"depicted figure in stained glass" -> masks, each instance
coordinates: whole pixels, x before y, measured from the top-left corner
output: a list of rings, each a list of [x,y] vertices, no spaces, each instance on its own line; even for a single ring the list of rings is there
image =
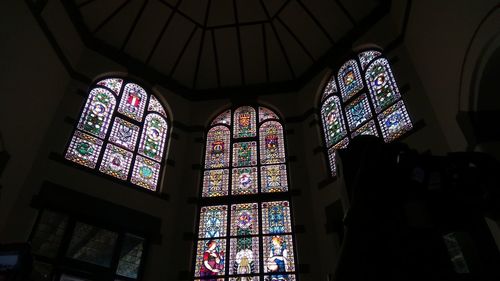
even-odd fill
[[[203,263],[200,269],[200,277],[204,277],[217,276],[224,268],[224,252],[219,250],[217,242],[215,240],[211,240],[206,243],[206,249],[203,255]],[[204,279],[204,280],[211,281],[217,281],[217,278]]]
[[[270,255],[268,259],[267,266],[268,271],[272,273],[286,273],[286,267],[288,260],[288,253],[286,243],[282,237],[278,236],[274,236],[271,240],[271,248]],[[283,281],[288,280],[288,274],[278,274],[271,276],[271,281]]]
[[[248,249],[243,249],[238,252],[236,256],[236,262],[235,266],[237,270],[236,271],[237,274],[249,274],[254,272],[252,268],[253,268],[253,254],[252,250]],[[237,280],[244,281],[248,280],[249,281],[251,280],[251,277],[238,277]],[[251,242],[251,238],[246,238],[244,239],[239,239],[242,240],[250,240],[250,244]]]

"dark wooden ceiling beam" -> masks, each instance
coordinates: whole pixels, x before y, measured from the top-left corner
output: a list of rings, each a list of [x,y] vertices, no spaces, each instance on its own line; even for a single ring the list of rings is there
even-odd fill
[[[125,48],[140,19],[149,1],[150,0],[144,0],[142,5],[136,16],[134,20],[120,49],[120,51],[123,51]]]
[[[286,0],[280,7],[276,12],[275,14],[271,16],[271,20],[272,20],[279,16],[281,13],[285,8],[291,1],[292,0]]]
[[[177,14],[181,15],[183,17],[200,28],[204,28],[204,26],[180,10],[177,10]],[[159,2],[168,7],[171,9],[175,9],[175,6],[169,3],[164,0],[159,0]]]
[[[88,0],[84,2],[83,2],[78,5],[78,8],[82,8],[91,3],[97,1],[95,0]]]
[[[266,82],[268,83],[270,82],[269,63],[268,53],[267,46],[267,42],[266,33],[265,24],[262,24],[262,28],[263,44],[264,52],[265,68]]]
[[[353,25],[354,26],[358,25],[357,24],[356,20],[354,18],[347,9],[344,5],[340,0],[335,0],[335,1],[339,7],[349,20]]]
[[[236,1],[238,0],[233,0],[233,9],[236,26],[237,40],[239,59],[240,65],[240,69],[241,81],[242,85],[245,85],[245,79],[244,64],[242,50],[241,37],[239,21],[237,4]]]
[[[218,56],[217,47],[214,30],[210,30],[212,39],[213,48],[215,63],[216,71],[217,83],[217,87],[220,88],[221,86],[220,72],[220,68]]]
[[[277,21],[281,23],[281,24],[288,32],[301,47],[302,49],[311,60],[312,62],[316,62],[314,58],[305,45],[298,37],[288,26],[279,16],[275,19],[277,19]]]
[[[308,15],[313,21],[316,25],[322,32],[329,41],[331,44],[335,44],[335,41],[330,35],[326,29],[319,21],[316,17],[307,7],[301,0],[297,0],[298,3],[302,8]]]
[[[175,9],[171,9],[170,8],[171,12],[165,23],[162,28],[162,29],[158,35],[156,40],[147,58],[145,64],[149,64],[153,55],[162,39],[166,30],[172,21],[172,20],[174,16],[178,10],[178,8],[182,2],[182,0],[178,0],[174,8]]]
[[[123,3],[116,9],[102,22],[92,31],[92,35],[96,33],[103,27],[112,19],[124,8],[129,4],[131,3],[131,0],[127,0],[127,1]]]
[[[294,80],[296,78],[296,76],[287,53],[281,40],[274,24],[271,20],[271,18],[269,12],[265,6],[263,0],[259,0],[268,20],[271,27],[282,52],[286,61],[288,67]]]
[[[177,57],[177,58],[169,74],[169,78],[171,78],[173,75],[186,51],[194,35],[199,28],[198,26],[194,25],[192,30],[181,51]]]
[[[267,20],[258,20],[260,21],[255,21],[243,22],[227,24],[217,25],[211,26],[207,26],[207,30],[219,29],[224,28],[228,28],[246,26],[257,25],[270,22]]]
[[[196,87],[196,83],[198,76],[201,60],[202,52],[205,39],[206,28],[210,11],[211,4],[212,0],[208,0],[207,6],[206,8],[204,21],[202,33],[201,37],[200,44],[198,51],[198,55],[197,58],[195,71],[192,84],[192,88],[195,89]]]

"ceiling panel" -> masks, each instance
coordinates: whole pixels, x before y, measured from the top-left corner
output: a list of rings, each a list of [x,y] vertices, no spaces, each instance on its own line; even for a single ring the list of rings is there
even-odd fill
[[[163,27],[172,12],[172,10],[156,1],[149,1],[148,4],[144,10],[142,15],[137,23],[125,48],[125,52],[145,62],[147,58],[152,50],[157,39],[160,34]]]
[[[179,82],[184,85],[191,88],[193,84],[194,74],[196,67],[196,63],[198,56],[198,51],[200,46],[201,36],[201,32],[196,32],[194,36],[187,47],[185,52],[181,58],[179,63],[172,77]]]
[[[208,5],[208,0],[180,0],[182,1],[179,7],[179,10],[188,16],[201,25],[203,25],[205,17],[206,9],[207,3]]]
[[[266,8],[270,15],[270,16],[274,16],[279,10],[282,6],[286,4],[286,2],[289,2],[289,0],[262,0]],[[257,0],[259,1],[261,0]]]
[[[165,32],[160,42],[151,59],[150,64],[151,65],[162,72],[169,75],[171,71],[182,51],[195,27],[196,26],[180,15],[176,14],[172,19],[172,21],[165,31]],[[201,33],[201,29],[198,29],[197,33]]]
[[[119,10],[122,11],[120,8],[123,4],[128,5],[131,3],[124,4],[129,1],[121,0],[110,0],[103,3],[100,1],[96,1],[92,2],[87,5],[83,6],[80,11],[85,22],[90,31],[93,31],[114,12]]]
[[[254,26],[245,26],[240,28],[241,37],[243,60],[245,78],[246,84],[254,84],[261,83],[266,81],[265,60],[263,36],[262,25],[256,25]]]
[[[246,22],[263,21],[268,19],[263,8],[259,1],[239,0],[235,0],[237,8],[239,22],[242,23]]]
[[[333,40],[337,41],[350,30],[353,26],[349,19],[346,15],[340,8],[336,2],[332,0],[320,0],[318,1],[303,1],[301,2],[316,18],[321,25],[322,25]]]
[[[96,37],[108,43],[117,49],[121,48],[122,45],[127,35],[129,29],[132,25],[132,21],[130,19],[135,17],[140,9],[143,1],[132,1],[119,12],[96,33]]]
[[[342,4],[351,16],[358,22],[364,17],[368,15],[375,7],[377,7],[380,1],[378,0],[338,0],[339,4]]]
[[[290,62],[294,71],[295,75],[299,75],[313,62],[312,60],[297,41],[285,28],[280,22],[275,21],[274,24],[277,31],[284,46]]]
[[[203,47],[201,54],[199,70],[195,84],[194,88],[202,88],[200,89],[214,88],[218,87],[217,78],[217,72],[216,63],[213,46],[212,36],[212,32],[206,32],[204,40]]]
[[[285,81],[293,78],[285,58],[284,54],[281,49],[278,41],[272,29],[270,24],[266,24],[265,32],[266,34],[266,40],[269,62],[269,73],[271,82],[281,81]]]
[[[222,28],[214,31],[218,56],[219,60],[221,79],[221,86],[232,86],[240,84],[242,82],[241,79],[240,60],[239,56],[237,35],[236,28]]]
[[[234,24],[235,22],[235,15],[234,11],[233,0],[212,0],[211,3],[207,25],[209,27],[217,26],[221,25]]]
[[[326,34],[322,32],[321,28],[312,18],[297,2],[293,1],[280,13],[279,17],[288,27],[287,31],[291,31],[312,55],[315,60],[317,59],[328,50],[331,44]]]

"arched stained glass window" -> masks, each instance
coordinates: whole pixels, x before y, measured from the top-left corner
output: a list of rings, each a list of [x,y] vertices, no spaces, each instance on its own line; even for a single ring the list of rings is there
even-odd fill
[[[91,85],[88,97],[73,135],[66,151],[65,158],[79,164],[127,182],[127,181],[152,191],[156,192],[163,167],[165,150],[169,128],[167,115],[164,108],[156,97],[146,92],[144,88],[131,81],[120,78],[106,78]]]
[[[320,112],[325,139],[326,149],[332,175],[336,177],[337,169],[335,159],[337,150],[347,147],[351,139],[359,135],[372,135],[383,138],[386,143],[394,140],[411,130],[413,126],[399,91],[388,61],[379,50],[368,50],[359,53],[340,67],[337,78],[333,74],[324,88],[321,98]]]
[[[206,134],[205,163],[204,167],[199,212],[197,239],[194,248],[194,280],[244,280],[287,281],[296,280],[295,267],[294,233],[293,233],[283,125],[275,111],[265,107],[244,106],[222,112],[211,122]]]

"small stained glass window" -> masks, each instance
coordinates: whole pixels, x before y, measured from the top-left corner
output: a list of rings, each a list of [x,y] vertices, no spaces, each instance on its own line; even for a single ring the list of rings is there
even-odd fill
[[[193,267],[194,280],[209,280],[260,281],[267,280],[280,281],[295,280],[295,258],[289,195],[289,188],[283,124],[275,111],[263,106],[240,106],[236,108],[224,111],[215,117],[207,131],[205,150],[205,162],[202,177],[197,237],[195,246],[196,250]],[[278,251],[266,252],[267,239],[273,235],[278,235],[283,238],[284,243],[281,249],[287,260],[284,264],[280,263]],[[264,267],[272,261],[275,261],[275,266]],[[284,275],[292,279],[282,279]]]
[[[119,260],[116,272],[118,275],[134,279],[137,279],[139,272],[139,267],[140,267],[144,249],[144,239],[138,236],[126,233],[123,239],[122,247],[120,253]]]
[[[91,88],[74,133],[65,153],[65,158],[78,164],[91,169],[97,169],[101,172],[116,179],[134,184],[152,191],[156,191],[159,183],[160,174],[164,165],[163,160],[169,128],[168,123],[168,117],[164,108],[156,97],[150,94],[142,87],[125,79],[119,78],[106,78],[95,83]],[[116,100],[120,97],[118,106]],[[150,159],[143,160],[145,156]]]
[[[337,176],[337,167],[336,158],[337,150],[347,147],[351,139],[361,135],[370,135],[383,138],[385,142],[395,141],[413,128],[409,115],[403,102],[389,63],[380,50],[367,50],[359,53],[340,67],[337,78],[333,74],[324,88],[320,104],[320,114],[322,122],[325,142],[325,153],[328,159],[332,176]],[[338,81],[339,95],[334,81]]]

